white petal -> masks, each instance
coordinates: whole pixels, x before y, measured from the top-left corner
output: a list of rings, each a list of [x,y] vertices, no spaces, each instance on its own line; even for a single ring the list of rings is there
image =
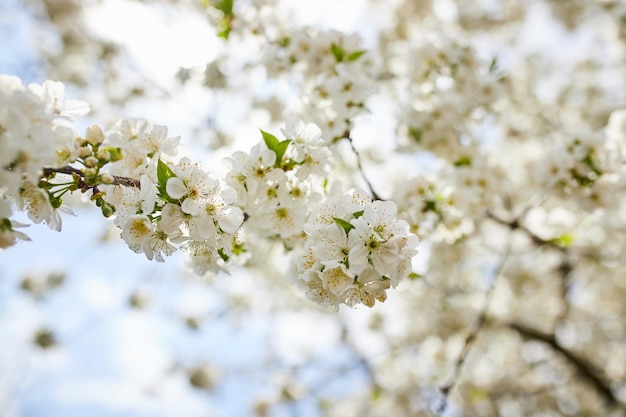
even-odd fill
[[[187,194],[187,188],[181,179],[177,177],[173,177],[168,180],[166,186],[166,191],[169,196],[174,199],[179,199]]]

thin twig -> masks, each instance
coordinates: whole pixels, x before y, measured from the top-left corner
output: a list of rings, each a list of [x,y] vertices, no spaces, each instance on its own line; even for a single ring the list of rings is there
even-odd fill
[[[348,129],[341,137],[347,139],[356,157],[358,169],[364,181],[368,187],[370,192],[372,195],[373,200],[383,200],[374,190],[372,184],[369,180],[365,174],[362,164],[361,160],[361,156],[355,147],[352,139],[350,136],[350,132]]]
[[[435,412],[439,415],[443,414],[447,408],[449,395],[456,386],[460,378],[461,373],[467,358],[469,351],[473,345],[478,335],[487,322],[488,311],[492,295],[493,294],[497,279],[500,275],[509,256],[511,248],[509,243],[499,263],[494,272],[493,279],[489,288],[486,293],[477,319],[465,340],[462,350],[455,363],[453,376],[450,381],[446,385],[439,387],[443,397],[440,401],[439,405],[435,408]]]

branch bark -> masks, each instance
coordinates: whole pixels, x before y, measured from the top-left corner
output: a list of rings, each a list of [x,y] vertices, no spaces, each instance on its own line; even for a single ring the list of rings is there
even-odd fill
[[[559,344],[553,334],[547,334],[523,325],[515,323],[511,323],[507,326],[518,332],[524,339],[540,341],[550,346],[553,350],[557,352],[573,366],[578,374],[583,379],[597,391],[603,398],[609,406],[621,406],[626,413],[626,409],[615,396],[608,383],[600,376],[600,372],[587,360],[568,350]]]
[[[68,165],[64,167],[58,168],[44,168],[43,171],[44,175],[48,176],[54,173],[58,173],[70,175],[74,174],[84,178],[84,173],[79,169]],[[140,188],[140,181],[135,179],[126,177],[112,175],[114,181],[111,185],[120,185],[124,186]],[[94,187],[87,187],[90,188],[96,188]]]

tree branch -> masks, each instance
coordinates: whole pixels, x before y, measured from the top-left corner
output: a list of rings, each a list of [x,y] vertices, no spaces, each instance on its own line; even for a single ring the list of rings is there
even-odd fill
[[[459,379],[470,349],[477,337],[479,333],[486,324],[488,311],[491,299],[497,278],[499,277],[510,254],[510,245],[507,246],[506,250],[494,272],[490,288],[486,292],[480,312],[478,317],[472,328],[466,338],[461,352],[454,365],[454,373],[452,379],[446,385],[439,387],[443,397],[437,407],[435,407],[435,411],[438,415],[442,415],[446,410],[448,403],[448,399],[451,392],[456,386]]]
[[[68,165],[64,167],[58,168],[44,168],[43,172],[45,176],[49,176],[54,173],[59,173],[69,175],[77,175],[81,178],[84,178],[84,173],[79,169]],[[112,185],[119,185],[123,186],[140,188],[140,181],[132,178],[117,176],[113,175],[114,183],[113,181]],[[82,186],[79,183],[79,188],[84,189],[92,189],[97,190],[97,186],[89,186],[83,183]]]
[[[599,375],[600,373],[590,362],[583,358],[578,356],[561,346],[552,334],[543,333],[529,327],[515,323],[511,323],[507,326],[518,332],[523,338],[540,341],[548,345],[554,350],[563,356],[567,361],[573,365],[579,375],[585,380],[602,396],[609,406],[618,406],[620,403],[613,393],[608,383]]]
[[[352,139],[350,136],[350,132],[348,129],[341,137],[347,139],[356,157],[358,169],[363,179],[367,185],[372,196],[373,200],[383,200],[374,190],[372,184],[369,180],[365,174],[361,161],[361,157],[359,153],[355,147]]]

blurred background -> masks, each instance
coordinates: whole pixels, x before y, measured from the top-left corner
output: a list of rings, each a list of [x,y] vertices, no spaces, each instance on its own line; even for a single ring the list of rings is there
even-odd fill
[[[36,224],[25,230],[32,240],[0,252],[0,416],[91,416],[95,417],[188,416],[622,416],[626,413],[626,269],[619,257],[624,253],[625,229],[601,223],[612,211],[588,213],[562,195],[558,205],[564,212],[534,211],[524,219],[537,226],[525,229],[511,221],[473,220],[464,239],[423,236],[414,270],[421,278],[405,282],[374,308],[324,310],[304,297],[281,249],[258,244],[261,254],[229,272],[200,278],[190,271],[182,254],[176,254],[160,264],[129,251],[113,225],[77,197],[77,216],[64,216],[61,234]],[[270,54],[265,42],[304,27],[359,34],[363,47],[377,52],[391,72],[379,77],[394,82],[394,72],[404,70],[404,47],[418,61],[425,45],[441,46],[440,39],[462,40],[476,50],[476,59],[492,62],[507,79],[503,102],[483,109],[484,145],[498,147],[504,165],[518,155],[543,153],[527,147],[557,131],[601,132],[613,111],[626,106],[625,7],[623,1],[482,1],[248,0],[222,1],[180,0],[2,0],[0,7],[0,73],[19,75],[25,83],[56,79],[66,84],[66,97],[88,101],[93,110],[78,126],[109,125],[124,116],[141,117],[169,127],[170,136],[181,136],[184,152],[219,172],[222,158],[259,142],[259,128],[277,133],[300,99],[301,79],[275,76],[281,62]],[[396,95],[372,94],[368,113],[358,117],[353,130],[374,188],[391,197],[391,183],[412,174],[436,173],[436,155],[403,150],[393,137],[398,136]],[[564,236],[563,230],[588,237],[572,248],[550,239]],[[524,178],[512,186],[534,189]],[[624,207],[623,198],[614,204],[617,212]]]

